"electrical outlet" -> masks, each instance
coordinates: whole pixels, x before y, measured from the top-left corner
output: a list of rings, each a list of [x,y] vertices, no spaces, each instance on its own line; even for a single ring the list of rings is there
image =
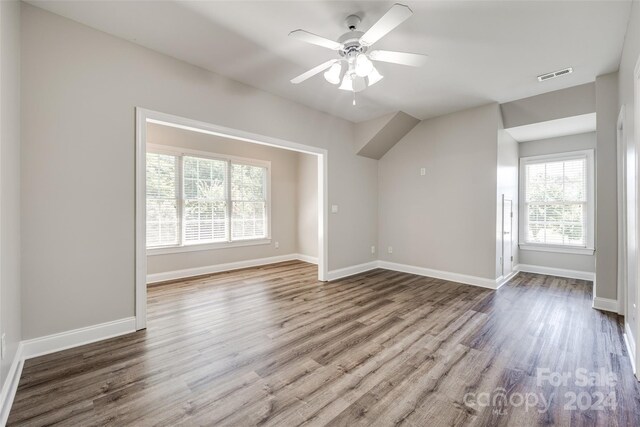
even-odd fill
[[[375,254],[376,250],[376,247],[375,246],[371,246],[371,254]]]
[[[393,253],[393,249],[390,245],[388,248],[388,253],[391,254]]]
[[[275,245],[275,249],[279,249],[279,243],[280,242],[276,241],[274,247]]]
[[[0,341],[0,359],[4,359],[5,358],[6,348],[6,335],[4,332],[1,336]]]

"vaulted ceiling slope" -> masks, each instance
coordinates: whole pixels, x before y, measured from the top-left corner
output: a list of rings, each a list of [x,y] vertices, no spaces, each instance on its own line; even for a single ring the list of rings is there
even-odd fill
[[[289,80],[300,73],[333,57],[333,51],[303,43],[287,36],[290,31],[301,28],[335,40],[346,31],[343,21],[347,15],[357,13],[362,19],[361,28],[366,29],[390,8],[392,1],[277,1],[150,2],[140,1],[48,1],[30,1],[30,3],[95,28],[305,105],[356,122],[367,120],[397,111],[403,111],[421,120],[490,102],[505,102],[594,81],[596,76],[617,70],[632,1],[454,1],[405,1],[415,11],[413,16],[376,44],[376,48],[429,54],[427,66],[414,68],[382,63],[378,67],[385,79],[358,96],[358,105],[353,107],[351,96],[326,82],[321,75],[294,87]],[[574,68],[574,74],[540,83],[535,76],[569,66]]]
[[[355,150],[358,155],[379,160],[396,144],[421,121],[403,112],[397,112],[383,116],[379,118],[357,123],[355,126],[354,141]]]

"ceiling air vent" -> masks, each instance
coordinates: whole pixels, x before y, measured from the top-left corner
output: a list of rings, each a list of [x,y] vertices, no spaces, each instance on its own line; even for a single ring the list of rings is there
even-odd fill
[[[540,82],[572,73],[573,69],[571,67],[549,73],[541,75],[537,77],[538,81]]]

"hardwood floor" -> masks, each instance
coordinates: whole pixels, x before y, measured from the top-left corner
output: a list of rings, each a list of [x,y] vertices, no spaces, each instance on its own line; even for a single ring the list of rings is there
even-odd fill
[[[620,318],[591,309],[591,282],[522,273],[498,291],[380,269],[330,283],[316,282],[316,266],[295,261],[149,287],[148,330],[26,361],[8,425],[150,425],[329,425],[342,426],[403,424],[417,426],[464,425],[490,426],[499,425],[640,425],[640,387],[634,378],[623,341]],[[615,373],[617,382],[581,384],[582,374],[600,375]]]

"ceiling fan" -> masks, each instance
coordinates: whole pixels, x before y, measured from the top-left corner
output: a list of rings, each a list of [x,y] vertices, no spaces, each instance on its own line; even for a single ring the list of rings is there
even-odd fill
[[[410,53],[368,49],[375,43],[411,16],[413,12],[408,6],[396,3],[370,28],[366,32],[358,31],[357,27],[361,20],[357,15],[349,15],[345,21],[349,31],[341,36],[337,42],[300,29],[293,31],[288,35],[299,40],[333,50],[339,54],[340,58],[329,60],[292,79],[291,83],[298,84],[324,71],[324,76],[327,81],[336,85],[340,84],[339,89],[353,92],[355,106],[355,94],[380,81],[383,77],[375,67],[372,61],[379,61],[417,67],[424,65],[427,59],[426,55]]]

